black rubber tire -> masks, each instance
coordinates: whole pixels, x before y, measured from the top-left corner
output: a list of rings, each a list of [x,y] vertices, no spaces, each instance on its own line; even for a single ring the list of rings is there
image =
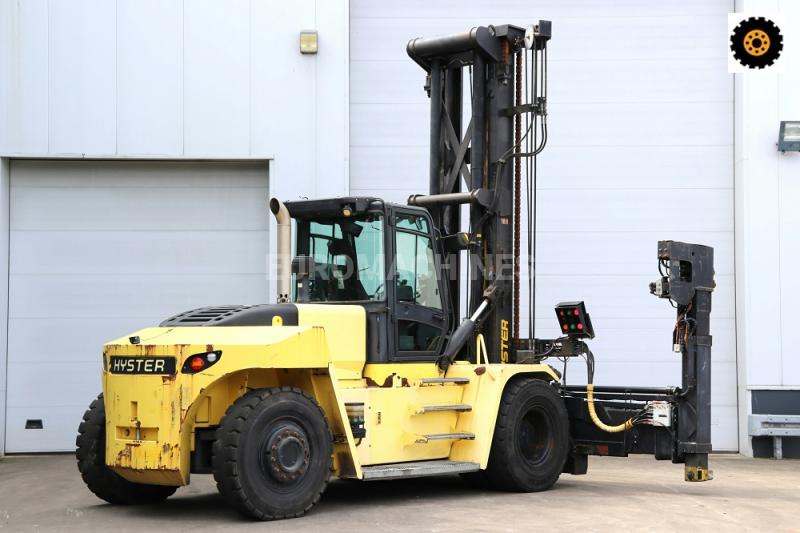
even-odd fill
[[[314,399],[300,389],[288,387],[253,390],[237,399],[220,422],[213,447],[212,468],[219,492],[237,510],[246,516],[262,520],[270,520],[302,516],[318,502],[330,479],[332,459],[332,437],[324,413]],[[281,466],[284,458],[275,447],[285,439],[293,440],[294,450],[289,452],[287,461],[296,461],[288,467]]]
[[[176,491],[178,487],[133,483],[123,478],[111,470],[105,463],[105,413],[103,396],[101,393],[90,405],[79,426],[76,442],[76,455],[78,468],[85,484],[96,496],[112,504],[132,505],[157,503],[166,499]]]
[[[486,474],[491,484],[501,490],[524,492],[534,492],[546,490],[553,486],[562,472],[569,453],[569,423],[566,408],[563,400],[553,386],[539,379],[519,379],[508,384],[501,400]]]

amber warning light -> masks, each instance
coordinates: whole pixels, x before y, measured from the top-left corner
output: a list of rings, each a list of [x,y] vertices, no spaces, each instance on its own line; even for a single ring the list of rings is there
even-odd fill
[[[182,369],[182,373],[189,374],[197,373],[206,369],[216,363],[221,358],[222,352],[219,350],[192,355],[185,361]]]

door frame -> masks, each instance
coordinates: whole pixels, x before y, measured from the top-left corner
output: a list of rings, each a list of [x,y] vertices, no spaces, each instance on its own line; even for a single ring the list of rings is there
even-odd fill
[[[386,293],[390,298],[392,313],[390,330],[388,334],[394,349],[389,358],[391,362],[422,362],[435,361],[441,353],[446,336],[450,334],[451,325],[444,307],[449,301],[449,284],[442,281],[441,276],[442,271],[441,258],[435,237],[435,229],[432,218],[428,212],[393,205],[387,211],[386,218],[388,252],[387,257],[393,260],[386,270],[387,284],[391,290]],[[412,310],[407,320],[424,324],[436,325],[432,320],[426,321],[417,311],[421,311],[433,317],[437,314],[437,310],[416,304],[400,303],[397,299],[397,287],[396,283],[397,269],[397,234],[401,231],[409,234],[427,237],[433,246],[434,266],[442,307],[439,311],[442,331],[436,350],[430,352],[410,351],[405,355],[400,355],[398,329],[401,317],[400,308]],[[417,216],[424,216],[428,224],[428,232],[397,229],[394,218],[397,214],[407,214]]]

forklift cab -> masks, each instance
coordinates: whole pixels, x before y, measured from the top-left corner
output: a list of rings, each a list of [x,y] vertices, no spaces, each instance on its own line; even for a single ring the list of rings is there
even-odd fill
[[[362,305],[367,313],[367,358],[369,362],[434,361],[440,354],[452,323],[445,309],[448,301],[448,285],[441,275],[441,255],[429,212],[422,208],[386,203],[379,199],[359,197],[287,202],[286,206],[296,225],[295,255],[312,258],[314,267],[309,274],[307,296],[301,298],[295,282],[294,300],[298,302],[348,304]]]

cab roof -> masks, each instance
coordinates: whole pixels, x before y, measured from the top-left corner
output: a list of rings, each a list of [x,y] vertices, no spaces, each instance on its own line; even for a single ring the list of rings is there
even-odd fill
[[[322,199],[285,201],[285,205],[291,217],[297,219],[313,219],[338,218],[345,216],[356,216],[369,213],[378,214],[385,214],[387,207],[398,207],[427,213],[427,210],[421,208],[386,202],[379,198],[366,196],[350,196],[344,197]]]

